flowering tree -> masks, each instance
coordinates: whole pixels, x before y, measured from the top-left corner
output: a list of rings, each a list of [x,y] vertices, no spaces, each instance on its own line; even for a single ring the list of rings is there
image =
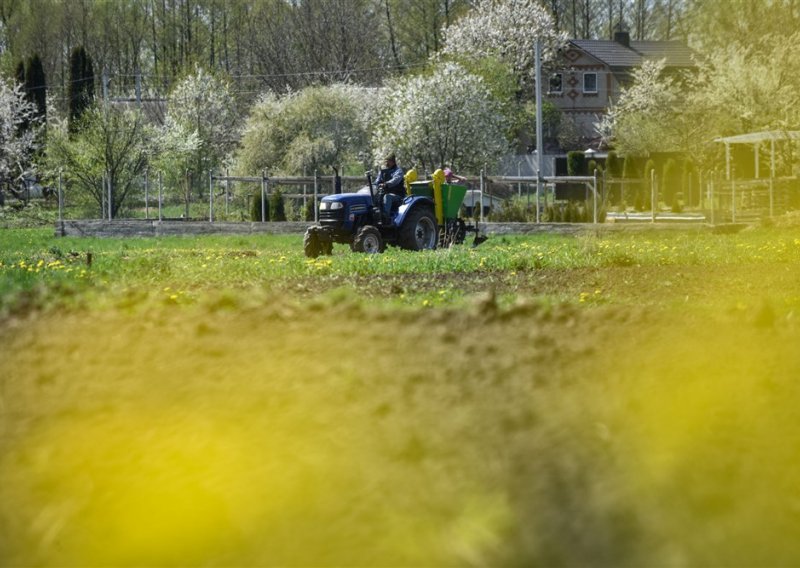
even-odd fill
[[[202,142],[196,129],[191,129],[190,124],[179,124],[173,118],[168,116],[163,126],[155,131],[152,144],[149,165],[161,172],[167,188],[180,188],[186,209],[185,216],[189,217],[189,204],[191,197],[191,186],[186,179],[185,172],[193,167],[198,153],[202,147]]]
[[[566,35],[557,32],[555,24],[549,11],[536,0],[478,0],[472,11],[445,30],[445,44],[442,52],[469,60],[475,60],[485,58],[496,58],[509,65],[518,78],[521,89],[533,83],[535,71],[534,64],[536,38],[542,39],[543,50],[542,59],[546,61],[553,59],[556,51],[566,41]]]
[[[622,92],[618,101],[610,107],[596,127],[605,142],[614,146],[620,153],[630,156],[647,156],[656,151],[673,151],[677,149],[678,139],[674,120],[679,99],[677,86],[673,78],[664,74],[665,60],[645,61],[642,66],[634,71],[632,85]]]
[[[225,158],[236,144],[237,116],[228,84],[198,66],[193,73],[180,82],[170,95],[166,126],[180,133],[196,133],[200,143],[193,161],[194,169],[198,172],[219,168]],[[195,175],[195,179],[200,182],[202,175]]]
[[[37,134],[40,127],[38,123],[36,106],[25,95],[22,87],[18,85],[13,86],[4,80],[0,80],[0,181],[12,192],[16,191],[11,182],[25,173],[33,153],[36,149]],[[30,124],[29,128],[23,128],[24,124]]]
[[[364,151],[369,142],[369,130],[380,96],[377,90],[339,84],[323,87],[311,87],[282,96],[267,93],[254,108],[247,121],[238,155],[238,168],[243,173],[252,173],[268,168],[274,171],[296,174],[317,169],[332,169],[338,173],[339,166],[364,162]]]
[[[491,95],[482,78],[468,73],[461,65],[446,63],[435,68],[433,74],[410,78],[389,86],[382,112],[375,129],[372,144],[377,158],[391,150],[396,153],[400,162],[407,166],[416,165],[430,171],[447,163],[461,169],[477,170],[485,163],[492,164],[507,151],[508,145],[504,134],[507,128],[506,119],[500,111],[499,105]]]

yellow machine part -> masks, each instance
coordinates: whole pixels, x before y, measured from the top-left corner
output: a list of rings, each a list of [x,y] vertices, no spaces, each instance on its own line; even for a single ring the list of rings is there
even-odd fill
[[[435,209],[435,213],[438,225],[442,226],[444,224],[443,209],[442,186],[445,181],[445,175],[442,169],[437,169],[432,175]]]
[[[404,183],[407,197],[412,194],[411,189],[411,184],[415,182],[418,178],[417,170],[414,167],[404,174]]]

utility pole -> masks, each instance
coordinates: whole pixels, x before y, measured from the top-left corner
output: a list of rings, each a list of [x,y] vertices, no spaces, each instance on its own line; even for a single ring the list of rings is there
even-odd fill
[[[535,50],[535,68],[536,124],[536,141],[537,163],[536,200],[536,223],[540,222],[540,200],[542,180],[543,154],[542,94],[541,77],[541,55],[542,47],[540,38],[537,38]]]

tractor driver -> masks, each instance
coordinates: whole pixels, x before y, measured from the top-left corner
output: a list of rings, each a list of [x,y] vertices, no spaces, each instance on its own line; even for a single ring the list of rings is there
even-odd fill
[[[397,165],[396,158],[394,153],[390,153],[385,157],[384,166],[380,171],[376,179],[376,186],[384,192],[383,203],[384,211],[387,216],[391,216],[391,211],[393,207],[401,202],[405,194],[404,181],[404,170]]]

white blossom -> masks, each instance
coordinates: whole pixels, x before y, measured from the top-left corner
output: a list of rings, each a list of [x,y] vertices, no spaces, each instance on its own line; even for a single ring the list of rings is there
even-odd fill
[[[552,60],[556,52],[566,41],[566,35],[557,31],[550,12],[536,0],[478,0],[471,12],[444,30],[445,36],[444,53],[471,59],[494,57],[510,65],[515,74],[525,82],[531,80],[534,75],[535,46],[537,38],[541,39],[543,47],[542,61]]]
[[[184,133],[196,133],[200,143],[200,151],[206,162],[206,166],[211,168],[218,167],[235,143],[237,129],[235,108],[228,84],[198,66],[193,73],[180,82],[170,95],[166,126]]]
[[[446,63],[435,68],[433,74],[408,78],[388,87],[383,112],[374,131],[373,148],[377,160],[388,151],[395,152],[400,163],[406,167],[416,166],[430,171],[444,165],[451,165],[459,169],[476,171],[485,164],[492,164],[507,151],[508,145],[504,135],[507,125],[498,105],[480,77],[469,73],[461,65]]]
[[[5,81],[0,80],[0,179],[12,179],[16,178],[24,173],[25,167],[36,148],[36,138],[40,127],[36,119],[36,112],[35,105],[26,99],[21,86],[17,85],[13,86]],[[31,126],[26,129],[20,128],[27,122]]]
[[[623,154],[637,156],[646,156],[655,151],[675,151],[678,144],[675,116],[679,98],[677,85],[673,78],[665,74],[665,60],[647,60],[633,72],[633,80],[631,86],[623,90],[617,102],[611,106],[607,112],[595,126],[598,133],[606,143],[613,145]]]

